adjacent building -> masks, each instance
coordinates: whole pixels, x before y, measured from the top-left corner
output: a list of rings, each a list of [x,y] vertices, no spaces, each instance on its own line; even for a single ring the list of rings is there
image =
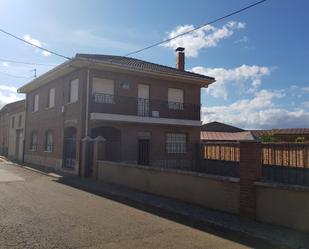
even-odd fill
[[[20,101],[15,102],[5,105],[0,111],[0,149],[1,155],[5,156],[12,160],[21,162],[23,161],[24,143],[24,136],[25,114],[25,99]]]
[[[175,68],[165,66],[127,57],[86,54],[78,54],[72,59],[47,72],[19,89],[20,93],[26,93],[26,104],[25,141],[24,160],[28,163],[44,165],[78,174],[81,160],[81,140],[87,137],[95,138],[102,135],[106,140],[106,156],[108,160],[145,165],[170,165],[175,163],[190,164],[195,158],[195,145],[200,139],[200,92],[202,87],[206,87],[215,81],[214,78],[185,71],[184,49],[180,48],[176,51],[177,56]]]

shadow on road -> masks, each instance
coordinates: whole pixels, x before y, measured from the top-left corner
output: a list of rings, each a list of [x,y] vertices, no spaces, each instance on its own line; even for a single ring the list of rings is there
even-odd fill
[[[214,224],[206,224],[198,220],[189,218],[185,216],[154,205],[149,204],[149,200],[160,199],[164,201],[171,202],[181,205],[191,206],[190,204],[186,204],[181,202],[138,191],[114,185],[75,176],[61,174],[62,178],[54,179],[55,182],[62,184],[100,196],[129,206],[164,218],[214,235],[238,243],[254,248],[262,248],[269,249],[274,247],[267,242],[248,235],[245,235],[238,232],[234,232],[226,228],[218,227]],[[130,198],[133,196],[137,197],[138,201],[134,200],[137,198]]]

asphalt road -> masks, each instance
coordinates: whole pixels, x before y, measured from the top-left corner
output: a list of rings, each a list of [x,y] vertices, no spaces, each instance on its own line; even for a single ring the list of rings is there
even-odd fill
[[[205,232],[141,210],[59,183],[55,178],[43,175],[29,170],[0,162],[0,249],[13,248],[31,249],[38,248],[76,249],[83,248],[166,248],[225,248],[229,249],[240,248],[266,248],[252,241],[248,245],[233,236],[218,236],[213,233]]]

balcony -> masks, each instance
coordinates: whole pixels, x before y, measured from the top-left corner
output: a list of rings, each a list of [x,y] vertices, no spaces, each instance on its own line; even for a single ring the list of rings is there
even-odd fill
[[[161,100],[145,99],[123,96],[112,95],[99,93],[92,94],[92,99],[90,103],[90,113],[100,113],[115,114],[137,116],[143,117],[158,118],[172,119],[193,120],[200,121],[200,105],[183,103],[163,101]]]

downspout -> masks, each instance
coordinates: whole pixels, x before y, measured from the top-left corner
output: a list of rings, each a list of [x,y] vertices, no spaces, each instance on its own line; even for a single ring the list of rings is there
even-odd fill
[[[88,67],[87,72],[87,81],[86,98],[86,112],[85,129],[85,137],[88,136],[88,132],[89,120],[89,93],[90,77],[90,70]]]

